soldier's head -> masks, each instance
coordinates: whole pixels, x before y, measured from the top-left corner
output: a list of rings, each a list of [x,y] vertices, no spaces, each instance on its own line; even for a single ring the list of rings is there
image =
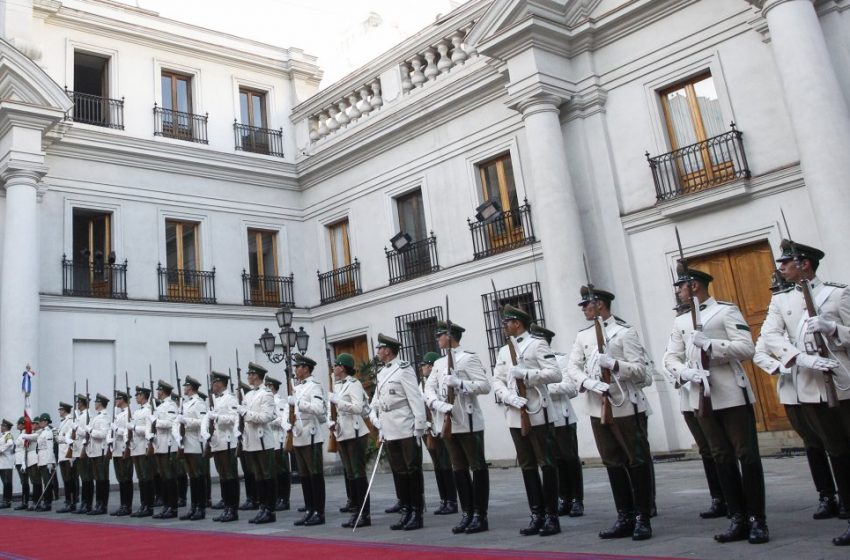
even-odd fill
[[[169,383],[165,381],[160,379],[157,385],[157,398],[160,402],[165,400],[170,397],[174,389],[174,387]]]
[[[612,301],[615,299],[615,295],[611,292],[593,287],[583,286],[580,289],[581,300],[578,304],[581,308],[584,315],[587,320],[593,320],[597,317],[601,317],[606,320],[611,314]]]
[[[423,377],[426,378],[430,375],[433,368],[434,363],[440,358],[440,354],[432,351],[424,354],[420,362],[420,372]],[[448,338],[447,336],[444,338]]]
[[[512,336],[518,336],[527,331],[533,321],[531,315],[519,308],[511,305],[505,305],[502,310],[502,324],[507,335]]]
[[[107,407],[110,399],[103,395],[98,393],[95,400],[95,410],[100,411],[105,410]]]
[[[4,433],[10,431],[12,427],[12,423],[4,418],[0,423],[0,432]]]
[[[451,323],[444,321],[438,321],[436,326],[435,333],[439,347],[443,349],[451,347],[457,347],[465,330],[463,327],[455,323]]]
[[[25,428],[25,419],[24,417],[20,417],[17,422],[17,429],[22,432]]]
[[[37,419],[39,428],[45,428],[50,425],[52,421],[51,417],[46,413],[42,413]]]
[[[228,387],[230,379],[229,376],[220,372],[213,371],[211,375],[212,383],[212,389],[215,394],[219,395],[226,391]]]
[[[88,396],[81,394],[77,394],[76,399],[77,409],[80,411],[84,411],[88,408],[89,400]]]
[[[183,395],[189,397],[194,396],[199,390],[200,386],[200,382],[191,376],[187,375],[182,385]]]
[[[58,413],[60,418],[64,418],[71,413],[72,409],[72,405],[64,402],[59,403]]]
[[[122,409],[127,407],[129,403],[129,394],[124,391],[116,390],[114,396],[115,402],[115,406]]]
[[[295,376],[296,375],[297,380],[302,381],[311,376],[316,365],[315,361],[308,357],[297,353],[294,357]]]
[[[150,389],[146,387],[136,386],[135,391],[135,397],[137,404],[142,405],[146,404],[150,397],[151,393]]]
[[[277,394],[281,385],[281,381],[277,380],[278,379],[271,377],[273,376],[266,375],[264,382],[266,387],[271,390],[273,394]]]
[[[680,262],[677,266],[678,277],[675,282],[676,293],[679,300],[685,302],[689,302],[694,296],[701,302],[709,297],[709,285],[713,280],[713,276],[706,272],[690,267],[685,267]]]
[[[819,266],[820,261],[824,258],[825,253],[817,248],[790,241],[786,239],[781,242],[782,253],[776,260],[779,265],[779,270],[786,281],[794,283],[813,278]]]
[[[386,364],[395,359],[401,348],[401,343],[392,337],[379,333],[378,338],[378,343],[376,347],[376,354],[381,361]]]
[[[266,368],[253,362],[248,362],[247,379],[249,385],[253,387],[259,387],[262,383],[268,371]]]
[[[339,381],[348,376],[354,375],[355,371],[355,366],[354,357],[350,354],[346,353],[342,353],[335,358],[333,368],[334,378]]]

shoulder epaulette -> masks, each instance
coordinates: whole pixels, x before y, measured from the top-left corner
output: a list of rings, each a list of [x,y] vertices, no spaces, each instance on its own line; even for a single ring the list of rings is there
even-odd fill
[[[735,305],[734,303],[730,302],[723,301],[717,300],[717,302],[718,304],[730,306]]]
[[[475,353],[470,351],[464,350],[463,353],[468,354],[475,354]]]
[[[824,282],[824,285],[826,285],[839,288],[846,288],[847,284],[838,283],[834,282]]]
[[[622,326],[631,326],[624,320],[619,318],[615,318],[616,323]]]
[[[399,367],[406,368],[406,367],[410,367],[412,365],[408,362],[404,361],[400,361],[399,363]]]
[[[532,334],[531,337],[532,338],[539,340],[545,340],[545,338],[543,337],[538,335]]]
[[[774,295],[787,293],[794,290],[795,288],[795,286],[790,286],[786,288],[778,291],[774,293]]]
[[[593,326],[592,324],[580,330],[579,332],[582,332],[590,329],[593,328],[594,324]]]

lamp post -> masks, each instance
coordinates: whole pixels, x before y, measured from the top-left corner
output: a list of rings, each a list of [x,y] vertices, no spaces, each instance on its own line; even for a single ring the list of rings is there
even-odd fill
[[[262,350],[267,356],[270,362],[277,364],[286,360],[286,375],[290,376],[291,372],[292,349],[297,347],[299,353],[303,354],[307,351],[309,340],[309,335],[302,326],[297,331],[292,327],[293,313],[289,307],[280,307],[274,315],[280,328],[279,337],[284,350],[283,353],[275,353],[276,339],[267,327],[259,338]]]

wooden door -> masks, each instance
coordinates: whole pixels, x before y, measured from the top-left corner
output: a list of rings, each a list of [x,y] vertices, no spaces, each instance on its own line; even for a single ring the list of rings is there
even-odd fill
[[[332,343],[334,353],[335,357],[342,353],[350,353],[354,358],[356,367],[359,367],[364,362],[368,362],[371,358],[366,335],[354,338],[340,341]]]
[[[689,266],[709,273],[715,278],[710,287],[710,293],[718,300],[729,301],[738,305],[751,330],[754,342],[758,338],[762,324],[766,316],[771,297],[770,287],[772,274],[775,269],[772,252],[767,241],[726,251],[689,259]],[[779,401],[776,389],[776,378],[767,374],[758,368],[750,361],[745,361],[744,366],[756,396],[756,410],[757,427],[759,431],[771,431],[791,429],[783,407]]]

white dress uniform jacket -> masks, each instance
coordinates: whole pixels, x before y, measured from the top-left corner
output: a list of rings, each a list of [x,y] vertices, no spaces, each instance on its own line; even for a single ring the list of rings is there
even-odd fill
[[[554,353],[544,339],[535,338],[525,331],[521,336],[512,338],[517,354],[517,366],[529,370],[525,380],[528,415],[532,426],[544,425],[547,421],[557,426],[564,426],[564,418],[553,409],[550,412],[551,401],[548,390],[548,384],[562,382],[562,375],[556,362]],[[506,344],[499,349],[494,371],[493,386],[497,398],[502,402],[517,395],[516,380],[509,372],[512,365],[509,348]],[[519,409],[505,405],[504,410],[506,421],[509,428],[521,428],[521,413]]]
[[[151,426],[152,416],[150,403],[146,403],[133,412],[132,420],[129,424],[129,429],[133,429],[133,436],[131,444],[131,457],[141,456],[146,454],[148,445],[148,434],[151,434]]]
[[[374,425],[379,428],[386,442],[413,437],[416,431],[423,433],[426,428],[426,418],[424,400],[414,371],[410,364],[397,357],[385,365],[378,373],[376,388],[371,403],[370,417]]]
[[[224,451],[232,449],[236,449],[239,437],[238,422],[239,417],[237,411],[238,403],[237,399],[232,393],[225,391],[219,396],[214,396],[214,411],[217,415],[214,421],[214,429],[213,433],[210,437],[208,433],[208,421],[203,424],[202,429],[209,438],[211,452]]]
[[[154,439],[154,450],[155,454],[165,454],[176,452],[178,448],[178,444],[173,432],[176,421],[177,409],[177,405],[170,397],[166,397],[163,402],[159,404],[153,414],[151,426],[152,426]]]
[[[15,466],[20,465],[26,469],[26,450],[24,444],[25,441],[23,437],[24,433],[22,431],[15,440]]]
[[[805,320],[808,316],[802,291],[794,287],[774,294],[761,330],[761,336],[775,348],[778,359],[784,366],[800,353],[817,353],[813,337],[805,332]],[[850,318],[850,288],[842,284],[824,282],[816,277],[811,281],[814,303],[819,315],[838,324],[834,336],[824,336],[830,351],[830,357],[839,361],[840,365],[836,370],[835,383],[839,400],[850,399]],[[794,367],[793,380],[799,403],[827,402],[823,373],[803,367]],[[839,387],[849,387],[842,391]]]
[[[762,333],[756,342],[753,360],[758,367],[767,373],[777,377],[777,390],[781,405],[798,405],[797,392],[794,385],[797,365],[787,368],[780,362],[779,358],[784,349],[790,344],[786,337],[779,338],[775,336],[766,337]]]
[[[113,457],[123,457],[124,452],[127,444],[128,422],[128,416],[127,407],[117,410],[112,428],[113,428],[113,441],[112,443]]]
[[[637,384],[644,382],[647,365],[644,358],[646,353],[634,328],[616,317],[611,316],[603,322],[604,336],[606,340],[604,350],[608,355],[617,360],[619,371],[613,372],[609,390],[613,417],[627,417],[646,410],[645,399],[641,398]],[[595,326],[592,325],[578,332],[569,358],[568,372],[580,391],[583,387],[585,380],[601,380],[602,374],[598,358],[598,348]],[[600,418],[602,409],[602,396],[592,391],[585,391],[585,411],[590,416]]]
[[[252,452],[275,448],[274,433],[268,426],[275,419],[275,410],[274,397],[270,390],[263,385],[246,393],[243,400],[243,404],[246,408],[244,419],[243,451]]]
[[[91,416],[88,409],[81,411],[75,409],[74,427],[76,430],[76,437],[73,444],[72,457],[75,458],[79,458],[85,445],[87,431]]]
[[[62,419],[57,433],[58,449],[58,462],[62,462],[71,460],[70,458],[66,457],[69,446],[74,425],[73,415],[69,413]]]
[[[462,387],[455,387],[455,401],[451,412],[452,422],[452,433],[465,433],[482,431],[484,427],[484,419],[477,396],[490,393],[491,387],[490,379],[479,357],[476,354],[462,350],[459,346],[453,349],[454,370],[453,375],[462,382]],[[447,402],[448,387],[445,383],[445,378],[448,374],[448,357],[444,356],[436,360],[425,385],[425,403],[430,409],[435,401]],[[445,414],[434,410],[432,416],[432,429],[435,434],[441,434]]]
[[[105,409],[93,415],[89,430],[89,442],[85,453],[90,457],[98,457],[106,454],[107,450],[107,438],[109,435],[111,424],[109,417]]]
[[[201,399],[197,394],[191,396],[193,397],[183,399],[183,410],[182,414],[185,421],[185,432],[182,444],[185,454],[198,454],[202,453],[204,444],[201,437],[201,428],[202,424],[206,423],[206,417],[208,408],[205,400]]]
[[[296,423],[293,429],[293,445],[298,447],[310,445],[314,443],[325,442],[324,426],[327,421],[326,393],[323,387],[314,377],[310,376],[294,386],[294,395],[297,400],[295,405]]]
[[[15,467],[15,444],[14,437],[10,431],[0,433],[0,470],[11,469]]]
[[[753,358],[755,349],[750,330],[738,307],[731,303],[717,301],[713,298],[708,298],[700,306],[700,316],[704,334],[712,341],[709,351],[709,381],[712,409],[719,410],[755,402],[755,398],[741,361]],[[665,357],[665,367],[680,379],[679,374],[690,364],[699,363],[699,348],[694,347],[691,341],[694,329],[690,312],[676,317]],[[694,410],[698,410],[700,394],[703,389],[701,385],[688,382],[690,402]]]
[[[555,355],[558,367],[562,374],[562,381],[558,383],[553,383],[548,385],[548,389],[550,396],[553,410],[560,414],[564,417],[566,424],[575,424],[577,421],[577,416],[570,400],[577,396],[578,390],[574,380],[569,375],[568,370],[569,360],[565,354],[556,352]]]
[[[363,436],[367,431],[363,415],[366,408],[368,398],[359,380],[352,376],[348,376],[342,380],[334,382],[334,392],[340,398],[336,405],[337,411],[337,420],[334,428],[337,441],[343,441]]]
[[[23,433],[21,436],[22,447],[25,447],[25,465],[27,468],[38,465],[38,448],[37,444],[38,432],[40,430],[36,430],[30,434]],[[28,446],[23,444],[28,440]]]
[[[23,439],[30,442],[27,452],[27,467],[37,464],[39,466],[55,465],[55,456],[53,452],[53,430],[49,427],[41,429],[39,429],[30,434],[23,434]],[[35,463],[31,462],[34,456]]]
[[[289,411],[288,398],[285,389],[285,385],[281,384],[278,392],[274,394],[275,416],[269,426],[273,433],[275,448],[280,449],[284,448],[288,432],[283,430],[283,424],[289,422]]]

